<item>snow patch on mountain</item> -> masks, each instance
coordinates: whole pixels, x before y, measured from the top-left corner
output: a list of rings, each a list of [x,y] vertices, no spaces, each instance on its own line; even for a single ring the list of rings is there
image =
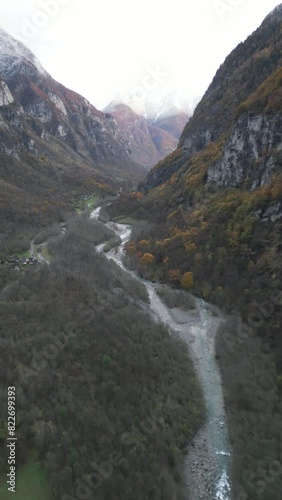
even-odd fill
[[[122,103],[128,106],[136,113],[144,117],[151,122],[155,122],[160,116],[165,117],[169,117],[183,111],[190,116],[193,114],[196,106],[200,100],[201,96],[194,97],[187,99],[181,92],[175,91],[169,92],[149,92],[141,98],[135,94],[120,95],[111,103],[113,106],[118,103]]]
[[[61,125],[59,125],[57,131],[57,137],[61,137],[61,138],[65,139],[67,135],[67,130],[65,126]]]
[[[38,70],[41,75],[47,76],[48,74],[37,59],[28,48],[24,46],[21,42],[16,40],[1,28],[0,29],[0,74],[4,77],[11,76],[17,68],[21,65],[23,61],[28,62],[32,65]]]

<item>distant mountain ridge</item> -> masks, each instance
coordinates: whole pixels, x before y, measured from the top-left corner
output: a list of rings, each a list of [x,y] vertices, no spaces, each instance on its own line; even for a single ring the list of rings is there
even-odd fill
[[[189,118],[187,114],[174,108],[162,115],[156,120],[148,119],[136,113],[128,106],[122,103],[112,102],[104,111],[109,117],[113,117],[116,122],[121,134],[123,140],[131,154],[133,160],[149,169],[160,161],[174,150],[177,146],[179,138]]]
[[[172,91],[167,91],[158,87],[155,89],[144,91],[144,95],[141,95],[133,89],[132,93],[118,95],[111,105],[124,104],[132,109],[136,113],[144,117],[149,121],[155,122],[161,117],[174,115],[183,112],[190,117],[193,113],[202,96],[196,96],[188,98],[186,94],[184,94],[176,89]]]

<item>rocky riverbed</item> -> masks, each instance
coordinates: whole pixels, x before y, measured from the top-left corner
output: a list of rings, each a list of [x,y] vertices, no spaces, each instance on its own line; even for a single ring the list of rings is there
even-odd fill
[[[157,292],[155,284],[142,280],[147,289],[150,300],[150,311],[157,321],[161,322],[186,342],[194,362],[195,368],[202,385],[207,411],[207,416],[205,424],[200,430],[187,450],[183,473],[189,500],[231,500],[231,486],[229,475],[231,460],[231,452],[228,435],[228,423],[226,417],[220,371],[216,361],[215,350],[215,337],[217,329],[224,318],[221,312],[216,308],[195,297],[195,305],[193,310],[185,310],[176,308],[171,309],[162,301]],[[113,260],[127,272],[139,280],[141,279],[133,272],[126,269],[123,264],[124,248],[131,235],[131,227],[127,225],[117,224],[111,222],[106,225],[114,230],[117,236],[121,238],[121,244],[118,248],[107,253],[107,257]],[[97,208],[91,215],[98,220],[101,208]],[[97,250],[101,252],[104,245],[98,245]]]

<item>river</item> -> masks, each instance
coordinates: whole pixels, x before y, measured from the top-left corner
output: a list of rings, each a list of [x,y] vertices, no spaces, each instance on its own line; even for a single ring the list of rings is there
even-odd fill
[[[222,313],[216,308],[200,299],[195,299],[197,309],[187,312],[180,309],[171,309],[166,306],[157,294],[154,284],[139,277],[133,272],[127,269],[123,264],[124,247],[131,237],[131,226],[110,222],[105,224],[121,238],[121,243],[117,251],[113,250],[106,254],[107,258],[113,260],[126,272],[130,274],[145,285],[149,295],[151,311],[157,320],[161,322],[176,333],[186,342],[197,372],[198,377],[201,382],[207,410],[207,416],[205,424],[200,430],[187,450],[184,467],[184,478],[187,489],[187,499],[192,500],[231,500],[231,485],[229,475],[231,463],[231,451],[228,436],[228,426],[225,409],[220,370],[217,364],[215,353],[215,335],[218,327],[223,318]],[[98,221],[102,207],[97,207],[90,216]],[[96,248],[99,252],[103,251],[104,243]]]

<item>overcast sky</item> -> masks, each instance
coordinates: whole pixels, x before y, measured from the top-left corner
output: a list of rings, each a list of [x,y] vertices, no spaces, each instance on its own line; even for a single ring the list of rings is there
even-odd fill
[[[159,92],[176,90],[181,92],[189,99],[203,94],[213,77],[218,67],[233,48],[255,30],[270,11],[281,2],[274,0],[145,0],[138,2],[134,0],[41,0],[0,0],[1,27],[25,43],[37,56],[45,68],[57,80],[88,98],[95,106],[101,109],[119,94]]]

